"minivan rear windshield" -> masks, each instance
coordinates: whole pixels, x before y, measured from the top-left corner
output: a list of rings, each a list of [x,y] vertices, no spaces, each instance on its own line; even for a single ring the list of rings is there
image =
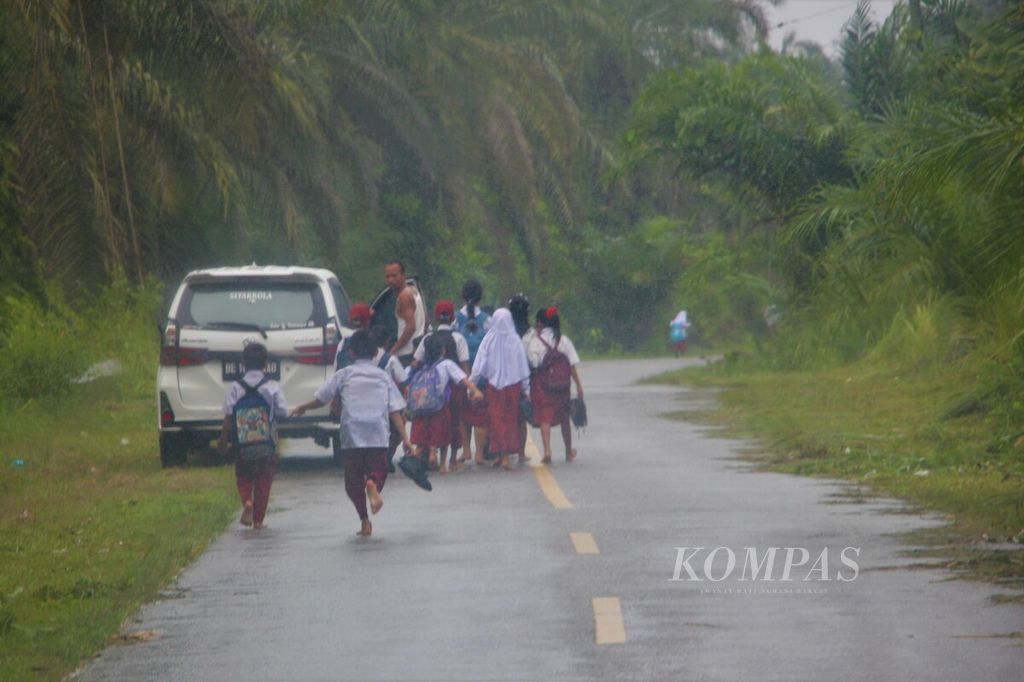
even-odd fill
[[[212,283],[190,284],[183,295],[176,316],[178,323],[185,327],[225,328],[231,325],[250,325],[265,329],[277,329],[319,327],[326,324],[326,309],[319,286],[314,283],[302,283],[257,281],[252,282]]]

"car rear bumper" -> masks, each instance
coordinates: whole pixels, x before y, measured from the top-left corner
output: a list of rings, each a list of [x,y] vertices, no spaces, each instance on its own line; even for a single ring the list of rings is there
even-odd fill
[[[296,418],[280,418],[275,421],[277,432],[279,438],[309,438],[335,435],[339,432],[340,426],[338,422],[320,417],[298,417]],[[160,432],[165,433],[183,432],[197,434],[207,434],[211,440],[219,436],[224,419],[216,420],[198,420],[176,421],[170,425],[161,425]]]

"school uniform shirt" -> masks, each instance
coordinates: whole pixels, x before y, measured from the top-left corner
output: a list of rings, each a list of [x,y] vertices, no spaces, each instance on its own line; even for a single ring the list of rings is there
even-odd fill
[[[569,337],[565,335],[561,336],[557,346],[555,346],[553,329],[546,328],[541,331],[539,338],[535,333],[527,348],[527,356],[530,366],[535,369],[540,367],[548,350],[544,342],[565,354],[571,367],[578,366],[580,359],[574,345]]]
[[[440,382],[442,386],[446,386],[450,382],[457,385],[468,377],[466,374],[456,363],[449,359],[445,358],[435,365],[438,372]]]
[[[259,393],[271,408],[271,419],[287,416],[288,410],[283,392],[279,384],[275,381],[271,380],[257,389]],[[247,392],[235,380],[229,387],[226,393],[223,405],[223,412],[225,416],[231,416],[237,403]],[[264,373],[259,370],[248,370],[241,379],[248,385],[254,387],[264,378]]]
[[[349,366],[338,371],[318,388],[314,395],[317,401],[329,405],[335,396],[340,396],[341,406],[341,426],[339,440],[341,449],[368,448],[388,448],[390,429],[390,413],[404,410],[406,403],[391,376],[368,359],[359,359]]]
[[[436,331],[450,331],[454,341],[456,349],[458,362],[463,362],[468,363],[469,357],[469,353],[468,344],[465,338],[461,333],[454,331],[451,325],[439,325]],[[430,337],[434,332],[425,335],[422,341],[416,349],[414,353],[414,361],[423,364],[425,357],[425,351],[426,339]]]
[[[403,366],[396,356],[391,355],[388,360],[383,369],[392,379],[399,388],[408,381],[408,369]],[[380,348],[372,361],[375,366],[380,367],[380,363],[383,358],[386,351]]]
[[[531,326],[523,335],[521,338],[523,344],[524,350],[528,351],[530,342],[537,337],[536,327]]]

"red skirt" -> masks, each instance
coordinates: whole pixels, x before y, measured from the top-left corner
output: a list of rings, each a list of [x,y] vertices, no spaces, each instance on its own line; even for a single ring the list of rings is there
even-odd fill
[[[520,414],[519,401],[521,389],[518,383],[499,390],[488,385],[485,396],[487,404],[489,451],[494,454],[504,455],[518,453],[520,448],[519,433],[519,426]]]
[[[410,439],[413,444],[428,447],[445,447],[451,444],[452,436],[452,421],[450,405],[446,404],[440,411],[427,416],[413,419]]]
[[[531,384],[531,397],[533,405],[533,419],[535,423],[553,425],[562,423],[568,416],[568,407],[571,395],[570,390],[555,393],[546,391],[540,384],[540,380],[533,380]]]
[[[460,417],[462,422],[472,427],[483,428],[487,428],[488,424],[488,416],[486,402],[486,389],[485,391],[485,399],[479,403],[475,403],[467,398],[461,408],[461,412]]]

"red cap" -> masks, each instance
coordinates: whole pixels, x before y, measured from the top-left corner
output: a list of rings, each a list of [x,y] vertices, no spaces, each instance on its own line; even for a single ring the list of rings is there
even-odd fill
[[[349,313],[350,323],[353,325],[358,325],[362,327],[368,327],[371,322],[372,312],[368,305],[364,303],[356,303],[351,306]]]
[[[545,312],[546,316],[549,320],[554,318],[554,317],[558,316],[559,312],[557,306],[549,306]]]
[[[455,310],[453,303],[445,299],[441,299],[435,306],[434,313],[436,317],[443,317],[454,318]]]

